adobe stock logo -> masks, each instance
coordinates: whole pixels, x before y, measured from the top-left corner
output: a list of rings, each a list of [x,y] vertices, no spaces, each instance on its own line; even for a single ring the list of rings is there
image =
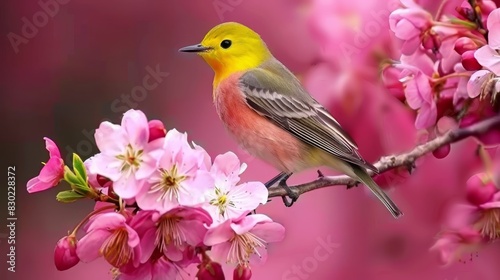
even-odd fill
[[[19,51],[19,46],[22,44],[27,44],[29,40],[35,37],[38,33],[40,28],[45,27],[48,23],[50,18],[54,18],[58,14],[60,10],[60,5],[68,4],[71,0],[40,0],[38,3],[41,9],[33,14],[31,20],[26,17],[21,18],[23,25],[21,29],[21,36],[13,32],[8,33],[7,37],[16,55]]]
[[[224,14],[228,12],[231,12],[244,1],[242,0],[216,0],[212,2],[214,8],[218,16],[221,21],[224,21]]]
[[[304,280],[310,278],[310,275],[315,272],[318,268],[320,263],[325,261],[333,254],[334,250],[340,246],[338,243],[332,242],[330,234],[325,238],[318,237],[317,239],[318,245],[314,249],[312,255],[304,258],[300,264],[294,264],[290,269],[285,271],[282,276],[281,280]]]

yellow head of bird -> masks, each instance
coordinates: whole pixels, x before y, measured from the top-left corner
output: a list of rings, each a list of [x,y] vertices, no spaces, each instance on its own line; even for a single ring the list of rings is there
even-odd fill
[[[185,47],[180,49],[181,52],[194,52],[201,56],[211,67],[216,74],[216,79],[220,80],[236,72],[243,71],[257,67],[272,56],[271,55],[266,45],[258,34],[251,29],[241,24],[234,22],[227,22],[216,26],[208,32],[200,44]]]

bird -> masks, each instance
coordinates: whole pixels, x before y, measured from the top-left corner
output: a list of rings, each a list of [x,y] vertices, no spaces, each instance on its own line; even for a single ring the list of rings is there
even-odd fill
[[[308,93],[296,76],[283,64],[273,56],[260,35],[245,25],[235,22],[226,22],[213,27],[204,37],[201,43],[180,48],[179,52],[196,53],[214,70],[212,98],[218,115],[227,130],[248,153],[267,162],[282,172],[281,177],[285,182],[291,174],[311,168],[325,166],[341,172],[366,185],[396,219],[404,214],[391,199],[376,183],[366,170],[378,173],[378,169],[362,158],[355,142],[328,111]]]

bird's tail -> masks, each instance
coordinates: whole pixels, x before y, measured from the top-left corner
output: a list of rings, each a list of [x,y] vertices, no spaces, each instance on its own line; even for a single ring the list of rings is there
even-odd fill
[[[369,188],[380,201],[382,202],[395,218],[402,217],[403,213],[385,192],[381,189],[367,172],[361,167],[352,164],[353,171],[361,182],[368,186]]]

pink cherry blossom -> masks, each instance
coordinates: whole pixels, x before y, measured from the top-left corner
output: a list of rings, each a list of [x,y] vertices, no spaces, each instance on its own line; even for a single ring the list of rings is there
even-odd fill
[[[455,65],[460,62],[461,57],[455,50],[455,44],[459,34],[455,28],[439,26],[432,27],[432,31],[436,33],[439,38],[443,38],[440,46],[437,51],[438,65],[439,73],[448,73],[452,72]]]
[[[443,264],[448,265],[455,261],[459,260],[462,255],[468,252],[472,252],[473,251],[480,246],[482,242],[480,234],[476,231],[471,229],[465,229],[458,231],[447,231],[443,232],[439,238],[430,249],[432,251],[438,251],[440,258],[440,260]]]
[[[218,226],[210,228],[207,233],[204,240],[205,245],[212,246],[211,255],[216,261],[225,262],[235,264],[246,265],[250,262],[260,263],[265,261],[267,257],[267,253],[266,249],[267,243],[281,241],[284,237],[285,230],[283,226],[273,221],[265,215],[261,214],[254,214],[252,215],[245,215],[235,220],[228,220]]]
[[[54,253],[54,262],[57,269],[61,271],[66,270],[78,264],[80,260],[76,253],[77,243],[76,237],[73,235],[69,235],[71,236],[66,236],[60,239],[57,243]]]
[[[407,0],[401,2],[409,8],[404,8],[398,9],[392,12],[389,18],[390,29],[395,33],[396,37],[404,41],[403,42],[401,52],[406,55],[414,53],[421,44],[421,34],[422,34],[432,27],[432,15],[428,12],[417,5],[413,1]]]
[[[109,122],[103,122],[95,133],[95,137],[97,146],[101,152],[94,156],[90,170],[94,173],[107,177],[113,181],[114,191],[123,198],[133,198],[140,190],[145,180],[155,171],[157,159],[161,154],[161,145],[163,142],[162,138],[148,143],[149,135],[148,123],[145,115],[141,111],[133,110],[129,110],[124,115],[120,126]]]
[[[194,206],[204,202],[204,194],[213,184],[213,179],[209,172],[206,168],[204,151],[192,148],[187,141],[187,134],[181,133],[173,129],[166,134],[164,145],[164,152],[158,163],[158,167],[150,177],[141,192],[137,195],[136,199],[139,206],[144,210],[155,210],[162,214],[170,210],[179,206]]]
[[[139,265],[137,268],[125,271],[121,271],[119,279],[122,280],[160,280],[177,279],[178,271],[174,264],[165,257],[162,256],[157,259],[149,261]]]
[[[48,162],[44,165],[40,172],[38,176],[33,178],[28,181],[27,186],[27,191],[30,193],[46,190],[57,185],[64,176],[64,162],[61,156],[59,149],[55,143],[51,139],[44,137],[46,148],[49,152],[49,158]]]
[[[406,69],[401,74],[402,76],[407,75],[403,80],[405,84],[405,93],[406,101],[410,108],[418,111],[417,117],[415,121],[415,128],[420,129],[426,128],[436,123],[437,119],[437,107],[435,102],[430,84],[430,77],[425,74],[420,69],[406,65]]]
[[[138,266],[141,255],[141,250],[139,237],[136,231],[127,224],[127,220],[122,214],[114,212],[98,214],[92,218],[87,227],[87,233],[84,237],[80,239],[76,252],[79,258],[84,262],[89,262],[94,260],[100,256],[102,256],[113,266],[118,268],[130,264],[134,266]]]
[[[483,66],[495,74],[495,75],[500,76],[500,55],[498,51],[500,48],[500,9],[495,9],[489,16],[487,21],[488,35],[488,44],[480,48],[476,51],[474,55],[478,62]]]
[[[234,219],[239,217],[244,213],[255,209],[260,204],[266,204],[268,197],[268,191],[262,182],[249,182],[237,185],[239,181],[239,176],[246,168],[245,164],[240,165],[240,161],[233,152],[228,152],[224,154],[217,156],[214,161],[211,171],[214,177],[215,182],[212,188],[206,192],[207,202],[204,207],[212,216],[215,223],[220,223],[228,219]]]
[[[207,231],[207,226],[212,225],[212,219],[206,211],[200,208],[179,207],[171,210],[162,215],[156,212],[146,211],[142,211],[140,216],[136,215],[137,219],[144,219],[144,223],[149,223],[155,226],[148,226],[141,234],[141,242],[142,254],[141,262],[146,262],[156,249],[172,261],[180,261],[184,258],[183,251],[189,246],[197,246],[201,244]]]

